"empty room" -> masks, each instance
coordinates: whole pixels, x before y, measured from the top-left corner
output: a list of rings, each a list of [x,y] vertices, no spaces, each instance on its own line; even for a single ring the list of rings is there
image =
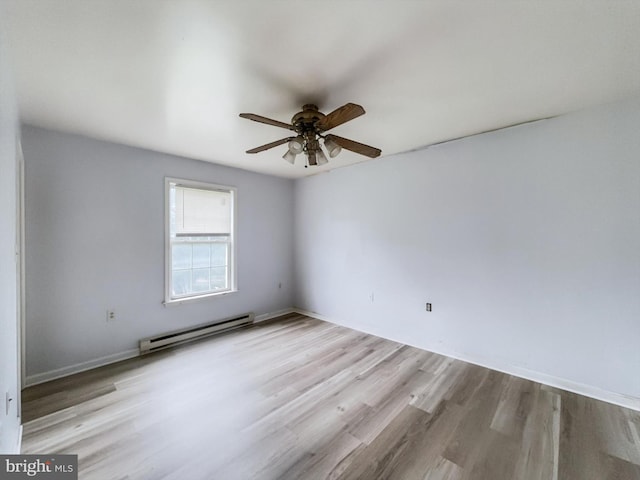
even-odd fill
[[[288,0],[0,0],[0,478],[250,480],[640,480],[640,2],[633,0],[528,1]]]

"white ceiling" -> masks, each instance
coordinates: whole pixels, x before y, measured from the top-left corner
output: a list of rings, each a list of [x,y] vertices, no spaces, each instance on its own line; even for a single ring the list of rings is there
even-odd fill
[[[326,113],[349,101],[363,105],[367,114],[331,132],[381,148],[385,156],[466,135],[640,95],[640,1],[533,1],[496,0],[462,1],[322,1],[0,0],[5,28],[11,49],[22,120],[30,124],[286,177],[298,177],[323,171],[323,167],[303,168],[301,155],[295,167],[280,159],[287,146],[250,156],[244,150],[288,136],[286,130],[238,118],[239,112],[249,112],[288,122],[304,103],[315,102]],[[326,168],[336,168],[368,159],[345,151]]]

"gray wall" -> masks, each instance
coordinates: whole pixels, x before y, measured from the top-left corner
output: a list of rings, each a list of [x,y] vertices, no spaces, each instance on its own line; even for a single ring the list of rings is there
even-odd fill
[[[23,126],[23,145],[26,168],[26,364],[28,381],[49,378],[50,372],[64,374],[77,368],[116,359],[136,348],[140,338],[249,311],[260,315],[291,307],[293,303],[293,181],[71,135]],[[191,179],[238,187],[238,292],[171,307],[163,307],[164,283],[164,176]],[[115,309],[116,321],[106,323],[106,309]]]
[[[18,407],[18,397],[20,389],[18,374],[18,305],[17,296],[18,288],[16,264],[17,200],[16,144],[19,133],[16,107],[11,77],[3,45],[2,31],[0,29],[0,453],[17,453],[19,428]],[[7,391],[13,399],[7,415],[5,404]]]
[[[481,135],[411,153],[380,159],[296,182],[296,306],[345,325],[507,371],[530,372],[534,378],[555,379],[640,399],[640,103],[639,99],[541,122]],[[433,313],[425,313],[425,302],[433,303]]]

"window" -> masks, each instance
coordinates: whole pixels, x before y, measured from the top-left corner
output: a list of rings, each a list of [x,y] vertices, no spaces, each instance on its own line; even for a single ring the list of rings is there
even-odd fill
[[[234,245],[235,201],[236,192],[234,188],[184,180],[166,179],[166,284],[165,303],[176,303],[181,301],[235,291],[235,250]]]

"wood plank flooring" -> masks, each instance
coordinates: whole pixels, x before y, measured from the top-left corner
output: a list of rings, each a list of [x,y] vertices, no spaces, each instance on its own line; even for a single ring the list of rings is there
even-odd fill
[[[78,453],[80,479],[273,480],[277,479],[522,480],[640,480],[640,413],[295,314],[279,320],[26,389],[23,393],[23,453]]]

